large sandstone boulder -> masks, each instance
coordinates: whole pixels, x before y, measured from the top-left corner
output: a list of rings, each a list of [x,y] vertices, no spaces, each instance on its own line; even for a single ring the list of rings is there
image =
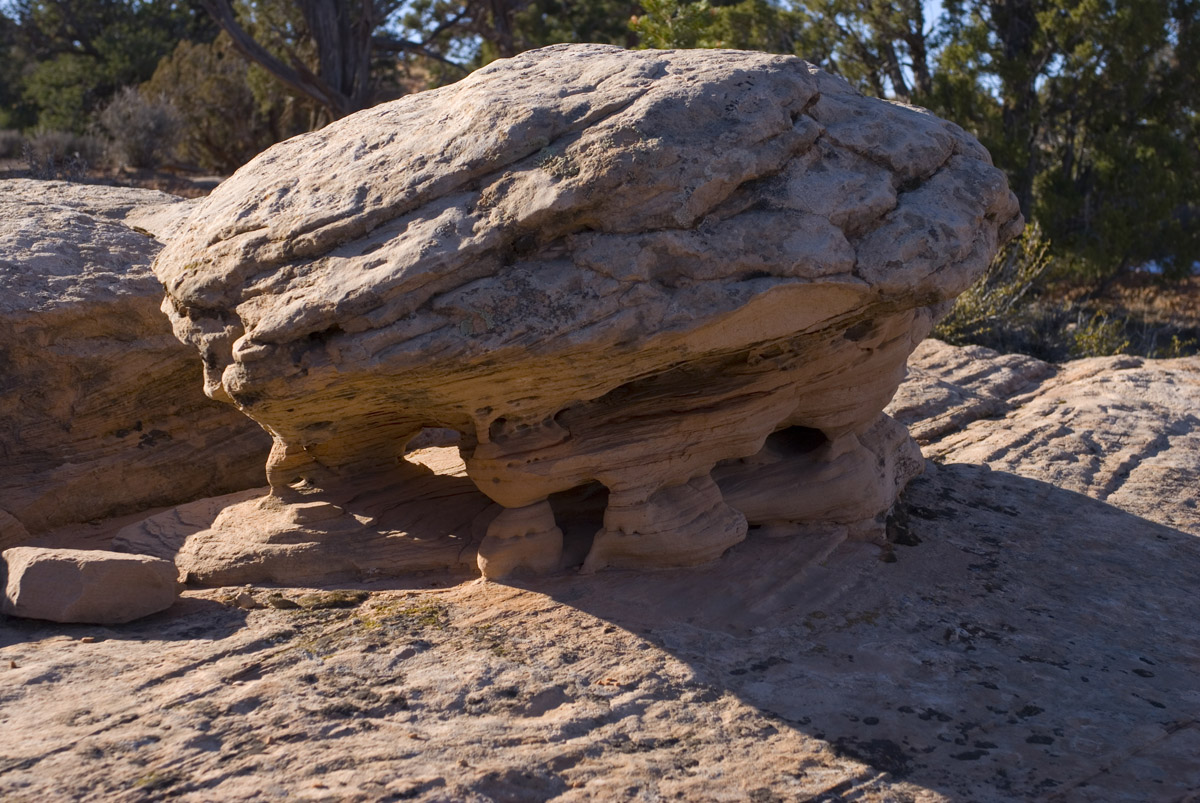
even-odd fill
[[[191,351],[176,342],[160,309],[162,289],[149,267],[167,237],[192,204],[155,191],[24,180],[0,180],[0,421],[0,546],[13,544],[54,527],[261,484],[261,462],[270,444],[259,428],[227,407],[212,403],[195,389],[201,375]]]
[[[17,547],[3,551],[3,559],[8,573],[4,595],[0,600],[0,611],[9,615],[68,623],[116,624],[124,623],[165,610],[177,599],[180,588],[174,563],[158,558],[96,550],[50,549],[31,547]]]
[[[905,359],[954,296],[967,287],[1022,224],[1015,199],[979,144],[957,127],[915,108],[864,98],[848,85],[795,58],[729,51],[642,51],[587,45],[556,46],[495,63],[454,85],[385,104],[274,147],[247,165],[205,200],[155,262],[176,334],[202,352],[207,394],[234,404],[269,430],[276,440],[267,466],[272,498],[225,517],[231,539],[252,510],[280,512],[265,541],[312,542],[324,530],[344,546],[350,530],[403,535],[403,521],[384,526],[388,495],[424,479],[403,457],[407,442],[428,426],[461,432],[467,477],[496,504],[478,555],[485,575],[558,565],[568,505],[560,495],[608,494],[584,567],[689,565],[713,559],[746,535],[748,521],[785,531],[799,522],[824,522],[857,534],[872,530],[921,461],[903,428],[880,413],[904,376]],[[440,553],[424,549],[411,567],[457,564],[465,555],[460,529]],[[281,509],[303,504],[306,522]],[[325,525],[313,528],[315,502]]]

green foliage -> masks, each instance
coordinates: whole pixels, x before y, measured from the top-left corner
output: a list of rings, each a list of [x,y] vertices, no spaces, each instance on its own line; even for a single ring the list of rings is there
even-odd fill
[[[30,65],[25,53],[18,47],[19,28],[16,21],[5,15],[2,5],[0,8],[0,128],[12,128],[23,129],[32,126],[35,120],[34,112],[25,104],[22,91],[23,74]]]
[[[947,15],[930,104],[934,111],[964,124],[981,138],[998,165],[1005,169],[1027,215],[1039,221],[1054,241],[1063,266],[1083,279],[1104,279],[1154,260],[1176,276],[1188,273],[1200,254],[1200,118],[1194,99],[1200,88],[1200,3],[1149,0],[1028,0],[1018,3],[996,3],[985,0],[955,0],[946,3]]]
[[[714,35],[722,47],[749,50],[758,50],[788,54],[798,54],[805,50],[805,43],[811,40],[809,22],[803,15],[766,0],[741,0],[735,3],[723,3],[715,9]]]
[[[523,50],[563,42],[591,42],[629,46],[635,45],[636,40],[629,28],[630,19],[640,12],[640,5],[634,0],[592,0],[588,2],[572,2],[568,0],[533,0],[514,12],[513,29]]]
[[[959,297],[950,311],[934,328],[934,336],[956,345],[970,344],[983,345],[1000,350],[1012,350],[1013,346],[1027,343],[1034,338],[1040,316],[1030,314],[1036,286],[1045,276],[1051,264],[1050,245],[1036,225],[1032,225],[1018,238],[1006,246],[994,259],[985,274]]]
[[[921,102],[931,89],[928,30],[923,0],[792,0],[792,7],[801,23],[796,53],[845,78],[866,93],[881,97],[891,97],[907,102]]]
[[[1149,356],[1153,358],[1169,359],[1185,357],[1195,355],[1200,348],[1200,340],[1195,337],[1186,338],[1176,334],[1172,334],[1170,339],[1165,346],[1152,349]]]
[[[684,0],[640,0],[644,13],[631,19],[630,27],[640,38],[643,47],[663,49],[684,48],[711,48],[721,46],[721,41],[716,37],[717,13],[706,0],[691,2]]]
[[[88,128],[92,118],[122,86],[136,85],[149,78],[158,63],[182,38],[198,35],[210,38],[216,34],[212,24],[188,5],[170,0],[19,0],[13,4],[16,19],[10,19],[8,54],[23,64],[15,85],[20,87],[20,102],[8,107],[8,115],[16,113],[35,117],[38,126],[81,133]]]
[[[94,58],[70,53],[62,53],[39,63],[25,76],[23,83],[23,99],[29,106],[37,109],[37,123],[41,128],[81,133],[87,128],[89,116],[103,90],[108,88]]]
[[[684,0],[643,0],[641,13],[631,18],[629,27],[637,36],[642,47],[664,48],[728,48],[792,54],[803,49],[802,43],[811,39],[805,15],[764,0],[723,1],[713,6],[706,0],[691,3]]]
[[[1035,223],[997,255],[985,275],[960,296],[948,314],[934,326],[933,336],[956,345],[979,345],[999,351],[1025,353],[1049,361],[1127,353],[1156,357],[1180,357],[1197,353],[1199,337],[1195,328],[1188,328],[1189,316],[1173,316],[1170,309],[1161,310],[1163,287],[1155,288],[1145,276],[1126,291],[1103,297],[1062,281],[1050,244]]]
[[[1096,312],[1085,322],[1081,318],[1072,335],[1071,356],[1081,358],[1085,357],[1108,356],[1127,352],[1131,342],[1125,334],[1125,323],[1120,319],[1111,317],[1105,312]]]
[[[280,84],[259,67],[250,65],[235,52],[228,37],[223,34],[211,43],[181,42],[170,56],[162,60],[151,79],[141,87],[143,92],[169,103],[180,121],[178,152],[184,162],[218,173],[231,172],[273,143],[306,130],[311,110],[292,98]]]

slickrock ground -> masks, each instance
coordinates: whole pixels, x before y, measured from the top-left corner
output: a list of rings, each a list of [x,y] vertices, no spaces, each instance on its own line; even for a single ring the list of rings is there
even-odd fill
[[[262,483],[261,461],[270,441],[258,427],[227,407],[208,401],[197,388],[202,373],[193,352],[176,341],[161,309],[162,289],[149,266],[191,204],[156,191],[15,179],[0,182],[0,432],[0,546],[10,546],[58,526],[189,499]]]
[[[911,374],[889,410],[912,428],[932,459],[927,473],[910,485],[890,553],[860,542],[829,549],[821,534],[774,540],[756,530],[715,564],[700,569],[551,576],[524,587],[434,575],[343,590],[257,587],[196,591],[164,614],[123,627],[64,626],[9,619],[0,629],[0,795],[6,800],[355,800],[498,801],[583,800],[794,801],[1193,800],[1200,791],[1200,636],[1194,594],[1200,571],[1199,359],[1151,362],[1118,356],[1057,366],[927,341],[914,356]]]

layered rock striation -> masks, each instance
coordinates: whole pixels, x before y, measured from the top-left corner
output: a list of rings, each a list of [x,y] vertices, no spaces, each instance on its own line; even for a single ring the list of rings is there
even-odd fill
[[[0,423],[0,546],[12,545],[57,526],[140,510],[261,484],[261,462],[270,442],[254,423],[196,392],[200,374],[193,353],[175,339],[160,309],[162,289],[149,267],[166,237],[181,221],[190,203],[156,191],[23,180],[0,180]]]
[[[1196,399],[1200,397],[1200,358],[1148,359],[1130,355],[1090,358],[1054,365],[1024,355],[999,353],[977,346],[957,347],[929,338],[911,355],[909,375],[886,411],[909,427],[927,457],[946,464],[982,465],[1096,499],[1127,512],[1191,534],[1200,534],[1200,417],[1196,412]]]
[[[234,404],[273,434],[264,511],[292,510],[266,539],[320,538],[311,525],[341,540],[349,528],[385,528],[386,498],[429,481],[426,471],[404,459],[406,445],[426,427],[456,429],[468,479],[495,504],[470,519],[474,528],[487,524],[477,560],[487,576],[560,565],[563,521],[576,501],[598,488],[603,513],[583,566],[675,566],[710,561],[745,536],[749,522],[784,531],[813,521],[868,532],[921,463],[904,429],[881,413],[904,376],[905,359],[950,300],[971,282],[1022,224],[1015,198],[981,146],[958,127],[914,108],[866,98],[799,59],[733,51],[640,51],[583,44],[551,47],[492,64],[454,85],[370,109],[266,151],[207,197],[155,262],[175,333],[201,351],[208,395]],[[461,527],[456,545],[433,562],[474,558]]]

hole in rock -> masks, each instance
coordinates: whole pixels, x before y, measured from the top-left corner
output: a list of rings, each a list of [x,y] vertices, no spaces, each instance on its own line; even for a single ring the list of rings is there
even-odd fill
[[[762,279],[771,279],[773,276],[770,272],[762,270],[755,270],[747,273],[738,278],[739,281],[752,281]]]
[[[308,335],[308,341],[322,344],[327,342],[332,338],[343,333],[343,330],[338,324],[332,326],[320,331],[313,332]]]
[[[600,482],[591,482],[550,496],[549,500],[557,523],[564,536],[564,566],[573,567],[581,565],[591,548],[594,537],[603,526],[604,512],[608,504],[609,490]]]
[[[456,429],[441,427],[425,427],[406,444],[405,452],[410,453],[422,449],[432,447],[446,447],[458,445],[462,439],[461,435]]]
[[[766,440],[766,446],[777,452],[790,455],[804,454],[815,451],[828,442],[828,438],[818,429],[801,426],[792,426],[773,432]]]
[[[867,320],[855,324],[846,330],[842,335],[846,340],[854,342],[862,341],[871,335],[874,329],[874,321]]]
[[[516,238],[512,244],[512,250],[517,257],[526,256],[532,253],[537,247],[537,238],[532,234],[525,234]]]

